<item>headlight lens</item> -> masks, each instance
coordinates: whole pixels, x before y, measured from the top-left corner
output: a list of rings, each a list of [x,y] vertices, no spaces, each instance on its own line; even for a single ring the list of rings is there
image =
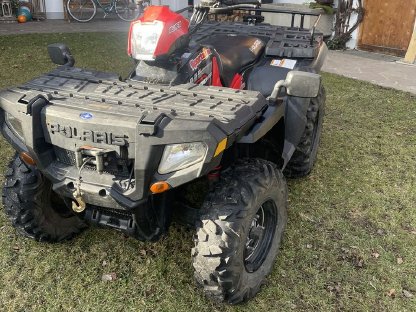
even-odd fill
[[[6,112],[5,115],[5,121],[7,125],[16,136],[23,142],[24,142],[23,134],[23,130],[21,121],[12,115]]]
[[[132,27],[131,39],[131,54],[134,59],[139,60],[151,60],[155,59],[154,54],[164,27],[164,23],[159,21],[155,21],[150,23],[137,21]]]
[[[203,161],[205,157],[207,152],[207,147],[205,143],[199,142],[190,143],[167,145],[165,148],[160,165],[158,171],[161,174],[165,174],[169,173],[186,168],[199,162]]]

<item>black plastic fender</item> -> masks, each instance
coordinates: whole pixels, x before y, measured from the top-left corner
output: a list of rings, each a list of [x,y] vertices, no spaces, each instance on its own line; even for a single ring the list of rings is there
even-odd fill
[[[284,161],[283,168],[284,169],[292,156],[300,140],[305,129],[307,120],[306,116],[310,100],[310,98],[304,98],[289,96],[287,96],[284,101],[285,107],[285,137],[284,146],[283,150],[282,157]]]
[[[248,144],[252,144],[256,142],[260,139],[278,123],[281,118],[284,118],[285,124],[285,133],[284,146],[282,156],[284,163],[282,169],[284,169],[295,151],[296,147],[299,143],[305,129],[307,121],[307,117],[306,117],[309,104],[310,98],[305,98],[290,96],[285,96],[282,104],[274,105],[269,106],[265,111],[260,122],[259,122],[247,133],[243,137],[239,139],[238,143]]]

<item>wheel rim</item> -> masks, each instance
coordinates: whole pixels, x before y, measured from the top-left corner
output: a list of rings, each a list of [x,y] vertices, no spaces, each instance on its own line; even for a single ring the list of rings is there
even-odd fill
[[[274,238],[278,221],[277,208],[273,200],[268,200],[261,205],[254,217],[251,223],[246,242],[244,253],[244,259],[245,269],[250,273],[257,271],[263,263],[267,257]]]
[[[128,22],[135,20],[142,12],[142,6],[138,4],[136,4],[136,1],[128,0],[118,0],[116,3],[116,12],[120,19],[124,20],[125,21],[130,21]]]
[[[94,16],[96,12],[96,8],[95,3],[91,0],[70,0],[67,5],[68,11],[68,12],[75,20],[80,21],[87,21],[91,20]]]

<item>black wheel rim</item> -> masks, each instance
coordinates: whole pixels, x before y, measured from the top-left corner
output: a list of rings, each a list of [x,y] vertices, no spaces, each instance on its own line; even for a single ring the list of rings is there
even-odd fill
[[[273,241],[278,221],[277,208],[273,200],[268,200],[261,205],[254,217],[250,225],[244,252],[244,262],[247,272],[251,273],[257,271],[261,266],[267,257]]]

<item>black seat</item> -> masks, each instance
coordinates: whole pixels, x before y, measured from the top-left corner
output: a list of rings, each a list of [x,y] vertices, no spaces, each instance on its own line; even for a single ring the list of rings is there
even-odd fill
[[[241,71],[241,69],[256,61],[258,57],[262,54],[266,44],[260,39],[255,37],[239,35],[215,35],[200,44],[213,46],[221,58],[222,68],[221,77],[226,87],[230,85],[234,76]]]

